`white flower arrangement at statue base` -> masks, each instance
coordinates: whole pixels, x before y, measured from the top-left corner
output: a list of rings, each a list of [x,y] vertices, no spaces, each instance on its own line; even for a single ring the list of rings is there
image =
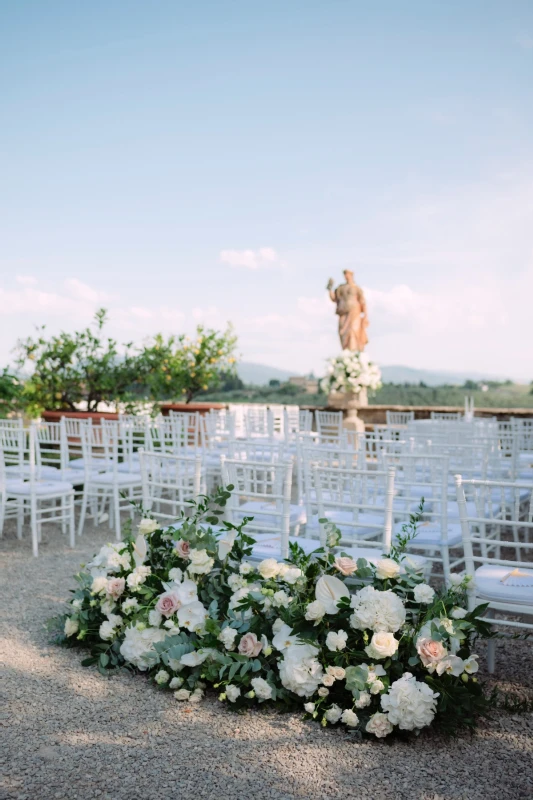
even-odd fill
[[[347,350],[343,350],[341,355],[330,359],[327,363],[326,375],[320,382],[320,387],[323,391],[328,393],[328,406],[346,411],[344,426],[364,432],[364,425],[357,415],[358,409],[368,405],[367,391],[375,391],[381,387],[381,373],[379,367],[369,359],[366,353]]]
[[[209,498],[197,502],[197,511],[166,530],[144,517],[139,536],[114,545],[106,545],[78,577],[78,587],[62,619],[60,637],[64,645],[90,648],[92,656],[83,663],[96,665],[102,673],[124,666],[148,674],[159,690],[172,692],[177,702],[198,703],[209,685],[217,689],[219,699],[235,710],[266,703],[291,708],[298,706],[323,725],[345,725],[348,729],[383,738],[397,729],[416,732],[435,723],[443,696],[440,718],[450,730],[473,724],[472,719],[486,708],[477,676],[477,657],[470,651],[470,638],[487,632],[477,610],[465,610],[467,582],[463,577],[448,589],[436,593],[405,561],[399,569],[400,550],[374,567],[361,559],[356,563],[338,551],[339,531],[309,558],[294,544],[287,564],[269,558],[255,566],[250,560],[253,540],[240,525],[216,533],[204,519],[213,517]],[[230,495],[220,488],[215,499],[222,504]]]

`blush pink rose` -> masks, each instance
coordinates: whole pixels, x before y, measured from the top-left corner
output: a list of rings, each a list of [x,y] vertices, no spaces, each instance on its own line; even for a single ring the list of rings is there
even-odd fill
[[[352,559],[348,557],[336,557],[334,564],[335,568],[345,576],[351,575],[357,571],[357,563]]]
[[[447,655],[447,651],[441,642],[426,638],[422,638],[417,641],[417,651],[424,666],[427,667],[440,661]]]
[[[241,639],[238,648],[239,653],[250,658],[258,656],[264,646],[257,638],[256,633],[246,633]]]
[[[109,596],[116,600],[123,594],[125,587],[125,578],[116,577],[108,580],[107,587],[106,591]]]
[[[175,545],[175,551],[179,557],[185,560],[189,560],[190,556],[190,543],[185,540],[178,540]]]
[[[171,591],[172,592],[167,592],[159,596],[155,609],[168,618],[174,614],[181,606],[181,602],[176,593]]]

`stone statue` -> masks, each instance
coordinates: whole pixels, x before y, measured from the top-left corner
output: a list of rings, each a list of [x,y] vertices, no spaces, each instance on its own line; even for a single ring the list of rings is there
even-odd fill
[[[334,289],[334,280],[330,279],[327,285],[327,290],[332,301],[336,303],[336,313],[339,317],[339,333],[342,349],[361,352],[369,341],[366,330],[369,324],[367,314],[366,303],[362,289],[355,283],[352,270],[344,270],[345,282]]]

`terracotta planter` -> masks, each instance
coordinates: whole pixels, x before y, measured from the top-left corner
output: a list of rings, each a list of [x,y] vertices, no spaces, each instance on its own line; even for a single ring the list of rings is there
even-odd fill
[[[189,403],[164,403],[160,405],[160,409],[163,416],[168,416],[170,411],[196,413],[205,414],[212,410],[221,410],[227,408],[226,404],[213,402],[193,402]]]
[[[120,416],[118,413],[108,412],[95,412],[73,411],[68,410],[62,411],[49,410],[42,412],[41,417],[45,422],[58,422],[62,417],[66,417],[80,419],[92,419],[94,424],[100,424],[101,419],[112,420],[118,420]]]

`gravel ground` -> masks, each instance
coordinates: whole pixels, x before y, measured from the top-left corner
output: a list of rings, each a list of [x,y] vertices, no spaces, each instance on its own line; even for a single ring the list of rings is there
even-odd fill
[[[423,800],[530,799],[533,795],[533,714],[513,715],[497,711],[491,720],[483,722],[476,736],[463,735],[452,741],[428,731],[415,740],[353,743],[340,729],[322,730],[318,725],[302,721],[299,715],[256,712],[239,716],[226,710],[212,695],[197,707],[177,703],[171,695],[156,690],[141,676],[119,675],[108,679],[80,666],[81,653],[49,645],[45,620],[60,611],[80,562],[88,559],[102,543],[112,538],[106,529],[90,529],[75,551],[66,548],[59,533],[46,527],[40,558],[32,559],[29,538],[19,543],[8,525],[0,545],[2,570],[0,655],[2,666],[0,717],[2,736],[0,755],[4,776],[0,791],[1,800],[29,800],[105,798],[136,800],[195,798],[237,799],[356,798]],[[533,689],[531,643],[524,641],[502,641],[498,647],[496,680],[499,686],[521,693]]]

